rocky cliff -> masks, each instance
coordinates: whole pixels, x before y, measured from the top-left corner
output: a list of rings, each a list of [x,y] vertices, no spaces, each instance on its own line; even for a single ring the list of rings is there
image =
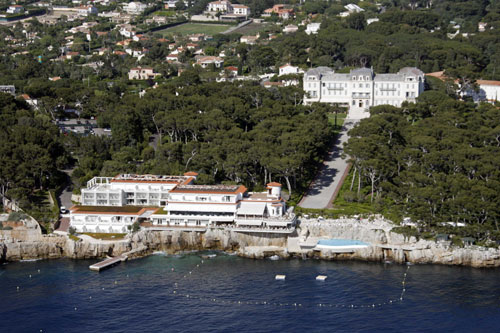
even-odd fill
[[[427,263],[453,265],[462,265],[476,267],[500,267],[500,248],[485,248],[477,246],[457,247],[452,245],[448,242],[439,243],[434,241],[418,240],[414,237],[407,238],[391,231],[394,226],[389,220],[379,219],[357,221],[359,220],[348,219],[319,221],[302,219],[299,232],[303,238],[323,238],[350,239],[361,240],[372,245],[367,248],[361,249],[349,254],[338,254],[327,250],[307,252],[308,255],[326,259],[354,259],[374,261],[393,261],[399,263]]]
[[[235,252],[240,256],[252,258],[263,258],[275,255],[285,258],[292,256],[311,257],[332,260],[351,260],[384,261],[420,263],[432,263],[454,265],[464,265],[476,267],[500,267],[500,249],[484,248],[475,246],[463,247],[453,247],[448,243],[441,243],[405,237],[391,231],[393,225],[388,221],[378,219],[371,221],[360,221],[348,219],[320,221],[310,220],[302,220],[297,230],[298,235],[292,235],[294,239],[305,241],[323,238],[352,239],[359,240],[369,243],[369,247],[350,253],[334,253],[328,250],[301,249],[297,246],[292,247],[287,235],[258,233],[240,233],[228,230],[209,230],[205,232],[185,231],[153,231],[143,230],[116,241],[74,241],[62,235],[42,235],[38,229],[31,229],[23,233],[19,230],[0,231],[0,261],[13,261],[31,259],[44,259],[66,257],[77,259],[97,259],[126,253],[130,257],[147,255],[155,251],[162,251],[173,253],[180,251],[203,250],[211,249]]]

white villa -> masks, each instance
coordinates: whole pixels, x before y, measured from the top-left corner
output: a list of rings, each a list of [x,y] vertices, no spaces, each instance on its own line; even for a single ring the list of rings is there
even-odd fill
[[[23,12],[24,11],[24,7],[20,5],[11,5],[7,8],[6,13],[9,14],[18,14]]]
[[[124,11],[131,15],[138,15],[142,13],[147,7],[147,5],[140,2],[131,2],[124,5],[123,8]]]
[[[153,69],[153,68],[138,67],[136,68],[131,68],[128,74],[129,78],[129,80],[142,80],[153,79],[162,74],[158,73],[155,73]]]
[[[476,83],[479,89],[468,89],[464,92],[463,96],[471,96],[475,103],[479,102],[484,101],[492,103],[500,101],[500,81],[486,80],[476,80]]]
[[[317,34],[320,28],[321,23],[309,23],[306,28],[305,33],[309,35],[312,34]]]
[[[267,184],[267,192],[251,193],[242,185],[193,185],[198,173],[189,172],[182,176],[132,175],[125,174],[114,177],[96,177],[89,181],[86,189],[82,189],[81,201],[82,205],[73,206],[70,211],[70,225],[79,232],[90,232],[119,233],[126,232],[129,226],[136,222],[141,222],[143,227],[155,230],[176,229],[198,230],[202,231],[208,228],[225,228],[237,231],[250,232],[289,233],[294,230],[296,219],[292,208],[287,209],[285,201],[281,195],[281,184],[274,182]]]
[[[233,4],[229,1],[222,0],[224,1],[213,1],[208,3],[206,10],[204,13],[209,20],[215,18],[218,13],[221,16],[216,20],[227,21],[237,21],[245,19],[250,16],[251,12],[249,7],[241,4]],[[196,15],[194,19],[198,20],[202,19],[202,15]]]
[[[306,93],[304,100],[305,105],[315,102],[338,104],[349,107],[349,116],[353,119],[360,119],[369,117],[368,109],[372,106],[383,105],[392,105],[399,108],[404,101],[415,102],[417,97],[424,91],[424,74],[420,69],[409,67],[402,68],[398,73],[384,74],[375,74],[372,69],[366,68],[360,68],[352,70],[348,73],[337,73],[332,69],[328,67],[318,67],[307,71],[304,76],[303,84],[303,88]]]
[[[299,74],[299,69],[297,66],[293,66],[289,64],[285,64],[285,65],[279,67],[279,76],[283,75],[292,74]]]
[[[197,57],[196,63],[194,64],[199,65],[203,68],[207,68],[208,67],[212,64],[217,68],[222,68],[223,66],[224,61],[222,58],[214,56],[202,56],[198,58]]]

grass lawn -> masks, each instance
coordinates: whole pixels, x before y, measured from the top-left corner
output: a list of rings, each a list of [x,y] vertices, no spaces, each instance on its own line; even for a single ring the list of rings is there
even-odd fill
[[[176,34],[185,35],[200,33],[203,33],[209,35],[214,35],[223,32],[227,30],[232,26],[228,25],[208,24],[191,23],[187,23],[157,31],[164,36]]]
[[[337,113],[337,126],[342,126],[347,115],[347,113]],[[328,115],[328,119],[330,124],[333,125],[335,124],[335,113],[329,113]]]
[[[124,238],[126,234],[122,233],[83,233],[81,234],[87,235],[91,237],[96,239],[107,240],[119,240]]]
[[[81,239],[76,236],[74,235],[69,235],[69,238],[76,242],[80,240]]]

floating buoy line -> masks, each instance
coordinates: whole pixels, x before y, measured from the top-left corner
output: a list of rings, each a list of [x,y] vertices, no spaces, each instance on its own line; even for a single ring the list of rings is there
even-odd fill
[[[258,301],[225,300],[227,299],[193,295],[193,294],[179,292],[178,288],[179,284],[174,282],[174,289],[171,294],[179,297],[222,304],[245,305],[258,305],[280,307],[285,307],[298,308],[307,306],[308,307],[314,306],[314,307],[354,309],[359,308],[373,308],[397,304],[403,302],[406,291],[406,281],[410,265],[407,265],[407,269],[403,275],[401,293],[399,298],[395,299],[390,299],[384,302],[379,303],[363,304],[328,303],[304,304],[298,302],[294,302]],[[275,280],[285,280],[285,275],[276,275]],[[189,272],[190,276],[195,268],[199,268],[199,264]],[[185,275],[181,278],[184,279],[189,278],[189,276]],[[326,279],[326,277],[319,275],[325,278],[320,280]],[[201,262],[203,265],[203,260]]]
[[[307,307],[336,308],[348,309],[373,308],[398,304],[403,302],[406,291],[406,282],[410,266],[409,264],[405,271],[401,282],[402,288],[398,298],[393,299],[389,299],[383,302],[372,303],[368,304],[325,303],[305,304],[298,302],[284,302],[260,300],[261,301],[243,300],[229,300],[222,298],[195,295],[190,293],[182,292],[179,289],[180,282],[188,279],[193,276],[197,269],[206,262],[202,260],[184,274],[183,274],[179,281],[173,283],[173,288],[171,295],[182,298],[214,303],[232,305],[255,305],[273,307],[279,307],[300,308]],[[116,280],[113,281],[114,286],[123,285]],[[323,282],[326,276],[319,275],[316,279],[320,276]],[[78,311],[76,304],[73,307],[73,311]],[[21,288],[17,286],[15,291],[19,292]],[[32,282],[32,276],[31,274],[27,276]],[[92,301],[92,296],[89,296],[88,301]],[[172,266],[171,270],[172,272],[176,271]],[[104,286],[100,290],[105,291]],[[129,278],[128,273],[125,277]]]

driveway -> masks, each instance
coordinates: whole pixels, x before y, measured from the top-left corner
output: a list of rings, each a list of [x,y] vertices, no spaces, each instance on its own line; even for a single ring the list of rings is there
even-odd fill
[[[327,208],[340,188],[344,179],[344,175],[347,171],[348,167],[347,161],[341,158],[343,151],[343,143],[347,141],[348,137],[347,132],[360,120],[346,119],[342,129],[327,157],[322,168],[311,185],[299,204],[300,207],[305,208],[313,208],[320,209]]]
[[[67,178],[64,190],[61,193],[58,198],[60,206],[65,206],[67,210],[73,206],[71,199],[72,193],[71,175],[74,169],[69,169],[67,170],[62,170],[67,176]]]

